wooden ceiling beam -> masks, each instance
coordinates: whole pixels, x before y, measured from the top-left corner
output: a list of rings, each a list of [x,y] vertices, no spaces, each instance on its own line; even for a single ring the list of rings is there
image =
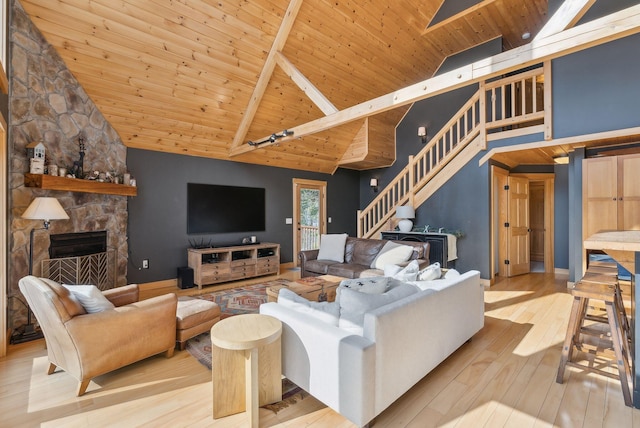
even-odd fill
[[[287,128],[294,132],[292,136],[277,139],[277,144],[282,144],[288,141],[358,120],[465,86],[552,59],[635,34],[640,33],[640,4],[628,8],[595,20],[516,48],[473,63],[393,92],[356,105],[304,124]],[[249,144],[233,149],[229,155],[234,156],[254,150]],[[267,142],[259,147],[263,148],[274,143]]]
[[[289,77],[325,115],[335,113],[339,110],[316,88],[314,84],[305,77],[280,51],[276,55],[276,62],[284,72]]]
[[[595,2],[597,0],[565,0],[551,18],[547,22],[533,40],[538,40],[553,35],[572,27],[576,24]]]
[[[252,94],[249,103],[236,132],[231,148],[232,149],[242,144],[247,134],[272,75],[276,64],[276,54],[282,50],[286,42],[290,32],[294,24],[298,13],[302,4],[303,0],[291,0],[283,18],[282,23],[278,31]]]

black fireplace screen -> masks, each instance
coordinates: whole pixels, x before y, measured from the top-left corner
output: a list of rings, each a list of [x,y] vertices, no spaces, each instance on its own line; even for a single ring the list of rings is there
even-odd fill
[[[81,232],[74,233],[56,234],[50,235],[50,240],[49,255],[51,259],[60,258],[82,256],[106,252],[107,250],[107,230],[103,231]]]

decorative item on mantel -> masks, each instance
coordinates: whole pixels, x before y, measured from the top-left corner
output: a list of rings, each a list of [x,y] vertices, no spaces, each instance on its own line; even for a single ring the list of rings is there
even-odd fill
[[[26,146],[27,152],[27,156],[29,160],[30,164],[30,173],[35,174],[44,174],[45,168],[45,154],[46,150],[44,144],[40,142],[32,142]]]

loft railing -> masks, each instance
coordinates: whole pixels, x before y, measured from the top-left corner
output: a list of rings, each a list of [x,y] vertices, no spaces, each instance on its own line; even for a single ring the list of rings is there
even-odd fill
[[[481,83],[480,88],[427,144],[417,155],[409,157],[408,164],[380,193],[365,209],[358,211],[357,232],[359,237],[371,237],[384,229],[394,215],[396,206],[408,204],[417,207],[414,198],[442,169],[476,138],[480,137],[480,149],[486,149],[486,136],[488,131],[498,132],[504,130],[533,125],[544,120],[544,75],[542,67],[495,81]]]

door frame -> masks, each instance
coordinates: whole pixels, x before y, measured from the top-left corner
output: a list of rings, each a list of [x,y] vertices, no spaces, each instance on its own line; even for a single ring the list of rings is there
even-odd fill
[[[545,234],[544,263],[545,273],[555,273],[554,254],[554,191],[555,173],[518,173],[510,174],[508,170],[496,165],[491,165],[491,228],[490,275],[490,284],[494,283],[496,274],[502,277],[506,277],[506,270],[504,264],[499,262],[501,256],[507,253],[507,234],[505,228],[499,225],[506,223],[507,209],[507,202],[506,193],[498,190],[505,184],[509,175],[525,177],[531,181],[544,182],[544,198],[545,208],[544,213]]]
[[[293,220],[292,224],[293,246],[293,252],[294,266],[299,266],[299,261],[297,255],[299,253],[300,243],[300,236],[299,219],[300,215],[299,208],[300,203],[299,199],[300,189],[305,188],[309,188],[318,189],[320,192],[320,207],[319,220],[320,218],[319,231],[320,234],[325,234],[327,229],[327,215],[326,204],[327,182],[325,181],[293,178]]]

